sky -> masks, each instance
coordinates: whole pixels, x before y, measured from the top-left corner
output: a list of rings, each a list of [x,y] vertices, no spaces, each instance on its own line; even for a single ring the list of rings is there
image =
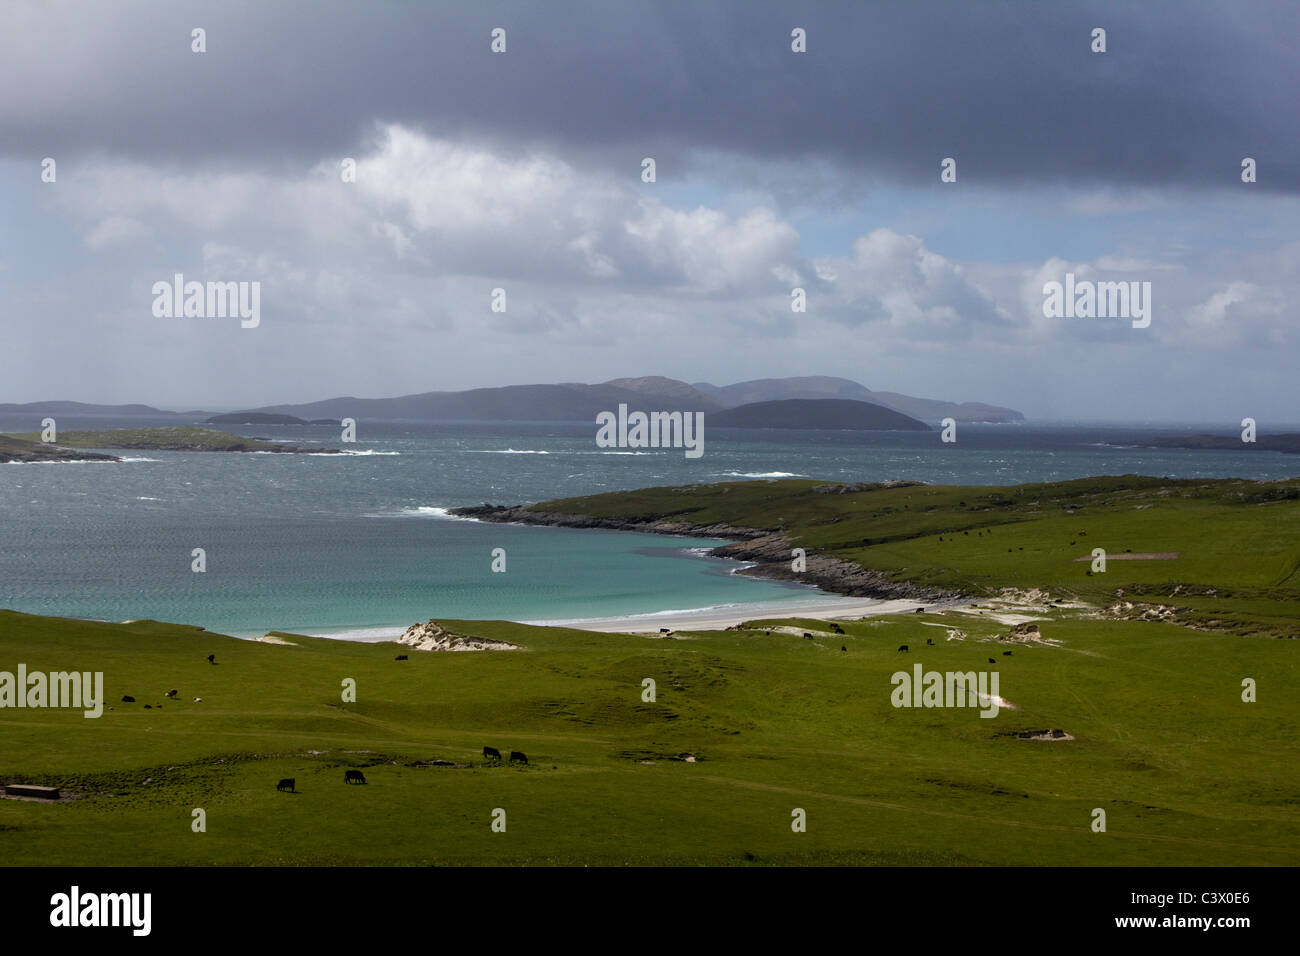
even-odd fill
[[[580,2],[83,2],[5,0],[0,14],[0,403],[63,399],[179,408],[224,408],[501,385],[653,375],[723,384],[761,377],[840,375],[877,390],[1010,406],[1035,419],[1222,422],[1300,420],[1300,123],[1300,3],[1274,2],[782,2],[727,0]],[[1150,290],[1150,320],[1045,315],[1045,284],[1132,281]],[[257,326],[233,316],[158,315],[154,285],[184,281],[259,283]],[[807,311],[792,311],[793,289],[804,289]],[[955,160],[956,181],[941,181],[943,160]],[[1243,182],[1243,159],[1254,159],[1255,182]]]

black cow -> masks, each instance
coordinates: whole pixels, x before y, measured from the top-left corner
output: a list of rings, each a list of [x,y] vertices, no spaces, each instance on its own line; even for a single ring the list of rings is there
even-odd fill
[[[501,752],[497,749],[492,747],[484,746],[482,753],[483,757],[488,759],[501,760]]]
[[[345,773],[345,784],[365,784],[366,780],[362,772],[358,770],[347,770]]]
[[[395,658],[396,661],[404,661],[409,660],[408,655],[402,654],[404,655],[397,655]]]
[[[207,657],[207,661],[211,664],[215,664],[215,655],[210,653]]]
[[[517,762],[527,764],[528,760],[524,753],[516,751],[511,751],[509,759],[509,763],[515,763]]]
[[[122,702],[135,702],[135,698],[128,695],[124,695],[121,699]]]
[[[927,646],[933,646],[934,644],[933,640],[929,638],[926,639]]]
[[[905,644],[898,647],[898,652],[909,652],[909,647]]]
[[[296,792],[295,787],[295,778],[284,778],[277,785],[277,791],[283,791],[287,790],[291,792]]]
[[[1002,652],[1002,656],[1012,656],[1012,651],[1008,650],[1009,651]]]
[[[843,653],[847,651],[847,647],[842,645],[841,649]]]
[[[924,613],[925,609],[924,607],[919,607],[915,609],[914,613]]]
[[[803,636],[806,639],[813,639],[813,635],[811,633],[805,632],[804,631]]]
[[[990,664],[995,664],[997,663],[995,659],[989,657],[988,662]]]
[[[671,634],[672,630],[669,628],[660,628],[659,631],[663,634]]]
[[[179,692],[174,689],[165,692],[165,697],[170,698],[175,698]]]

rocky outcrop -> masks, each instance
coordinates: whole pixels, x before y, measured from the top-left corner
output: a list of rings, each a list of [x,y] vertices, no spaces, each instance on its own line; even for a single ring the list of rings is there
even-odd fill
[[[120,458],[110,455],[83,451],[53,444],[27,441],[0,434],[0,463],[19,462],[86,461],[100,461],[121,462]]]
[[[450,514],[486,521],[575,528],[632,531],[669,535],[736,539],[732,543],[714,548],[711,555],[753,563],[737,572],[747,576],[797,582],[816,586],[833,593],[851,596],[890,599],[912,599],[934,603],[959,600],[963,595],[954,592],[894,581],[882,572],[864,569],[849,561],[808,551],[805,571],[792,571],[792,540],[788,535],[770,530],[719,524],[696,524],[682,518],[624,519],[528,510],[527,506],[484,505],[451,509]]]
[[[503,641],[476,636],[462,635],[446,630],[433,619],[427,622],[413,624],[397,639],[397,643],[409,645],[417,650],[434,651],[461,651],[510,650],[519,649],[518,645]]]

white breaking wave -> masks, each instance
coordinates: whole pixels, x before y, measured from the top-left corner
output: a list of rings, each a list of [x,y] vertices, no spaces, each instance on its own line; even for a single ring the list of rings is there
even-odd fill
[[[807,477],[802,474],[776,471],[772,472],[752,473],[743,473],[734,471],[724,472],[718,474],[722,476],[751,478],[777,478],[800,477]]]
[[[363,516],[384,518],[397,517],[413,517],[450,520],[473,521],[478,520],[473,518],[451,514],[448,508],[436,506],[418,506],[401,509],[395,512],[371,513]]]
[[[387,451],[371,449],[359,450],[353,450],[345,449],[338,452],[311,452],[305,453],[309,456],[318,456],[335,457],[340,455],[349,456],[396,456],[402,454],[397,451]]]
[[[489,450],[467,449],[467,453],[485,453],[508,454],[537,454],[546,455],[551,453],[546,450],[518,450],[511,448],[501,450]]]

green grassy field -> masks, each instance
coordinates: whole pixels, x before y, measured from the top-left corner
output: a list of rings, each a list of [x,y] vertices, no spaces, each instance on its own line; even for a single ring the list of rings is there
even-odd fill
[[[669,640],[492,622],[441,622],[455,630],[522,644],[520,652],[443,653],[289,636],[292,645],[247,642],[164,623],[103,624],[0,612],[0,669],[103,671],[110,711],[88,720],[77,710],[0,710],[0,779],[60,786],[77,798],[53,804],[0,799],[0,851],[10,864],[575,864],[1295,865],[1300,862],[1296,641],[1281,640],[1295,580],[1287,571],[1299,506],[1292,483],[1150,483],[1148,479],[1093,479],[1086,483],[994,489],[905,488],[840,495],[813,494],[814,482],[752,483],[600,496],[566,506],[649,514],[671,497],[684,513],[746,525],[763,518],[807,542],[904,575],[984,589],[1036,586],[1104,605],[1116,589],[1214,587],[1188,614],[1237,615],[1222,627],[1121,619],[1086,608],[1040,608],[1043,644],[1004,643],[994,607],[843,622],[844,637],[816,621],[753,622],[749,630],[691,633]],[[974,708],[894,708],[890,675],[919,663],[927,670],[998,670],[1001,696],[1015,706],[984,720]],[[1115,561],[1102,576],[1069,559],[1094,547],[1182,553],[1171,562]],[[480,757],[483,745],[528,753],[528,767],[493,766]],[[1017,732],[1060,727],[1071,740],[1025,740]],[[1242,702],[1241,681],[1258,681],[1258,702]],[[1091,831],[1093,808],[1106,810],[1106,833]],[[356,703],[341,701],[343,679],[356,680]],[[191,831],[193,809],[206,811],[207,832]],[[365,787],[342,783],[351,768],[365,771]],[[807,813],[807,832],[790,829],[796,807]],[[641,700],[645,677],[657,682],[657,701]],[[506,832],[490,828],[495,808],[506,810]],[[276,792],[281,777],[296,778],[297,794]]]

